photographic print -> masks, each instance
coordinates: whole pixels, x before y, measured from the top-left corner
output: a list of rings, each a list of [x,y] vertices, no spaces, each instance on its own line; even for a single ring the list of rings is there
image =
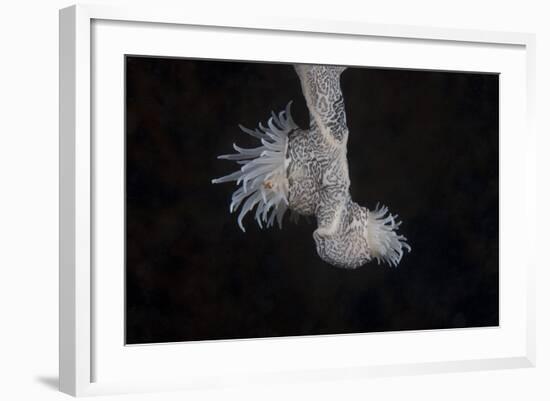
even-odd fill
[[[499,326],[499,75],[486,73],[395,69],[371,67],[125,56],[126,118],[125,146],[126,344],[133,344],[459,328]]]

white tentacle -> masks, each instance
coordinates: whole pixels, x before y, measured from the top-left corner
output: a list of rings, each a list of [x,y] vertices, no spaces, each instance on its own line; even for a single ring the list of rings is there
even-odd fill
[[[213,179],[211,183],[220,183],[234,181],[240,186],[233,194],[229,211],[234,212],[242,205],[238,218],[238,225],[244,231],[243,219],[247,213],[257,207],[254,217],[260,228],[272,226],[276,218],[278,225],[282,228],[282,221],[288,207],[288,197],[289,185],[287,177],[287,169],[289,161],[287,158],[288,136],[291,132],[298,128],[290,114],[291,101],[284,110],[277,114],[273,112],[267,122],[267,127],[260,123],[257,129],[252,130],[240,125],[239,126],[242,131],[260,140],[261,146],[249,149],[242,148],[234,144],[233,148],[239,153],[219,156],[219,159],[231,160],[242,166],[239,170],[220,178]]]

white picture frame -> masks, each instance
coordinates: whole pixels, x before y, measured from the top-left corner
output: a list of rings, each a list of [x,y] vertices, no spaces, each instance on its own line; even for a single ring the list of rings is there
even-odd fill
[[[363,22],[280,19],[251,15],[236,17],[195,15],[184,10],[161,10],[156,8],[112,8],[107,6],[79,5],[60,10],[60,390],[76,396],[167,389],[208,388],[256,381],[258,383],[535,366],[535,135],[533,125],[535,39],[533,34],[379,25]],[[445,348],[459,336],[475,351],[461,356],[461,344],[457,344],[455,356],[421,359],[413,354],[391,357],[383,351],[368,360],[358,351],[354,357],[339,360],[331,350],[342,346],[368,349],[368,343],[392,344],[398,335],[391,333],[373,335],[323,336],[301,340],[295,339],[204,342],[197,347],[186,346],[185,351],[192,362],[206,354],[209,364],[217,358],[229,359],[240,353],[253,362],[253,354],[263,350],[273,356],[273,369],[259,367],[255,373],[235,363],[235,373],[230,364],[207,376],[200,366],[184,367],[167,356],[179,345],[125,347],[115,329],[110,332],[109,322],[121,320],[120,299],[112,299],[116,291],[124,292],[119,285],[122,275],[113,276],[111,290],[105,287],[106,275],[96,271],[103,256],[97,253],[97,243],[103,239],[97,236],[101,212],[95,203],[98,185],[103,185],[96,177],[101,175],[103,157],[123,158],[116,143],[97,142],[93,130],[102,127],[102,109],[94,103],[94,96],[105,96],[97,83],[112,79],[100,74],[121,61],[119,55],[125,53],[126,36],[138,37],[143,29],[146,34],[140,38],[141,54],[172,55],[173,43],[160,49],[161,40],[177,32],[185,33],[186,26],[218,37],[235,33],[245,38],[260,32],[266,40],[277,39],[277,34],[329,41],[335,37],[348,40],[384,40],[386,45],[401,41],[427,47],[414,49],[427,55],[453,45],[456,52],[475,51],[482,55],[487,49],[496,49],[492,63],[500,63],[507,69],[506,84],[514,85],[502,91],[501,104],[507,115],[500,118],[504,133],[519,130],[515,135],[507,134],[501,143],[501,219],[518,209],[513,223],[502,224],[501,262],[514,263],[516,270],[505,270],[501,280],[501,313],[509,317],[497,329],[399,333],[399,342],[416,344],[417,348],[428,342]],[[235,49],[218,50],[214,58],[241,58],[268,61],[275,56],[258,53],[235,54]],[[452,57],[440,62],[416,60],[413,68],[468,69],[453,63]],[[144,366],[161,361],[166,370],[154,377],[136,362],[143,361]],[[296,353],[312,363],[295,364],[288,358],[278,361],[276,355],[281,353]],[[374,64],[387,66],[394,62],[380,50]],[[114,113],[120,114],[123,99],[110,96],[114,103],[108,107]],[[475,346],[478,341],[496,344],[493,350],[481,352]],[[501,73],[500,64],[488,64],[482,69]],[[110,341],[120,348],[120,358],[111,355]],[[315,61],[333,63],[335,60],[320,53]],[[105,301],[115,306],[109,316],[103,313]],[[314,359],[320,348],[328,350],[321,360]],[[103,375],[106,360],[115,372]],[[180,50],[194,58],[200,50]],[[520,90],[518,99],[511,100],[511,90]],[[301,55],[289,55],[287,61],[298,60]],[[179,369],[179,374],[169,375],[169,369]],[[519,240],[513,233],[521,229]],[[513,253],[518,246],[525,252]],[[119,81],[113,87],[120,89]]]

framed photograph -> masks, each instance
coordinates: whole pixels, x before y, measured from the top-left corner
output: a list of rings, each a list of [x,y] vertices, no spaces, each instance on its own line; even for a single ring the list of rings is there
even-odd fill
[[[527,34],[376,25],[359,23],[226,16],[215,17],[137,8],[117,9],[101,6],[74,6],[60,11],[60,390],[73,395],[218,387],[252,383],[268,383],[534,366],[534,220],[534,133],[531,128],[534,80],[534,36]]]

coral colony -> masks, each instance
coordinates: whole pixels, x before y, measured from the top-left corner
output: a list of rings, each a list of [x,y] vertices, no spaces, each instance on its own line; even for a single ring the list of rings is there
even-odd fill
[[[273,113],[266,126],[261,123],[253,130],[240,126],[242,131],[258,139],[261,143],[257,148],[247,149],[234,145],[235,154],[223,155],[218,158],[232,160],[242,166],[239,170],[226,176],[212,180],[213,184],[236,181],[238,188],[233,194],[230,205],[230,212],[240,211],[237,221],[240,228],[244,231],[243,220],[244,216],[255,209],[254,216],[259,226],[271,227],[276,219],[280,228],[287,209],[300,215],[315,216],[318,226],[313,235],[318,255],[325,261],[337,267],[354,269],[372,260],[397,266],[406,250],[411,250],[405,237],[396,232],[401,223],[383,206],[370,209],[360,206],[351,199],[347,155],[348,130],[343,97],[340,85],[340,76],[346,67],[303,65],[296,65],[295,69],[298,75],[310,115],[310,129],[300,129],[293,120],[290,113],[291,102],[278,114]]]

